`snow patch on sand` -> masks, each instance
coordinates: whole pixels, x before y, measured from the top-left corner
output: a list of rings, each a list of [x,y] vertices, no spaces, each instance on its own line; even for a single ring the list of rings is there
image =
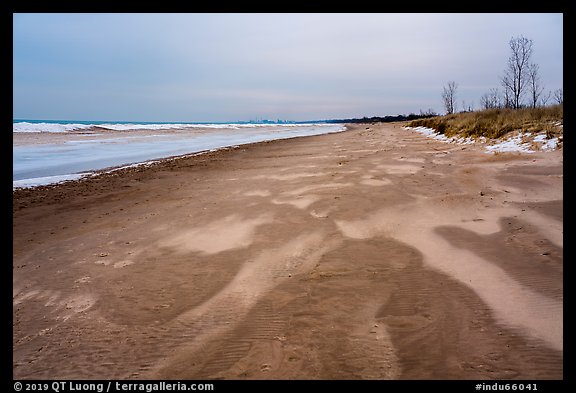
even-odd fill
[[[483,147],[487,153],[508,152],[529,153],[533,153],[537,151],[550,151],[558,149],[560,141],[558,137],[547,139],[545,132],[535,135],[529,132],[525,133],[518,133],[503,139],[495,140],[494,143]],[[454,144],[465,145],[477,143],[488,144],[489,140],[483,136],[476,139],[469,137],[448,137],[439,133],[434,129],[420,126],[418,127],[403,127],[404,129],[417,132],[432,139]]]

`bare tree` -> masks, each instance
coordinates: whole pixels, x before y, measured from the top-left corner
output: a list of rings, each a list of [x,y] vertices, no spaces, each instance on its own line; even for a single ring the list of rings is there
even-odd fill
[[[490,109],[492,108],[489,93],[484,93],[480,98],[480,105],[482,109]]]
[[[555,101],[559,104],[563,104],[563,89],[558,89],[553,92],[554,97]]]
[[[430,108],[426,111],[422,111],[424,110],[420,109],[420,116],[423,117],[431,117],[438,116],[438,114],[432,109]]]
[[[510,103],[512,107],[516,109],[521,107],[521,100],[529,78],[528,75],[529,62],[533,51],[533,41],[527,38],[522,37],[512,38],[509,42],[511,54],[508,60],[508,65],[504,72],[504,76],[501,78],[502,86],[504,87],[506,96],[510,98]]]
[[[540,100],[540,104],[541,106],[545,106],[549,103],[548,102],[552,96],[552,91],[547,91],[549,92],[545,94],[543,93],[541,98]]]
[[[456,97],[457,83],[451,80],[443,89],[442,98],[444,106],[446,110],[447,114],[453,114],[455,111],[455,103]]]
[[[540,98],[542,94],[544,89],[541,83],[541,79],[539,75],[539,67],[537,64],[531,63],[528,68],[528,83],[530,95],[530,103],[533,109],[539,104]]]
[[[480,104],[483,109],[493,109],[498,108],[501,106],[500,97],[500,93],[498,89],[499,88],[491,88],[489,92],[484,94],[481,98],[480,100]]]
[[[491,103],[491,107],[494,108],[499,108],[503,105],[502,104],[501,94],[498,88],[492,88],[489,93],[490,95]]]
[[[462,108],[461,113],[470,112],[474,111],[473,110],[473,103],[469,104],[467,104],[465,100],[462,100]]]
[[[510,91],[508,89],[504,89],[503,106],[505,108],[513,108],[513,102]]]

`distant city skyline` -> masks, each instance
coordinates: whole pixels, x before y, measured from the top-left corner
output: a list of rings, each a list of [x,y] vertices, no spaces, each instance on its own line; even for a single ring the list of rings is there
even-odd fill
[[[245,121],[258,119],[294,121],[322,120],[407,114],[430,110],[444,114],[441,97],[443,87],[450,81],[457,81],[456,108],[480,108],[480,97],[493,88],[498,88],[510,53],[508,42],[512,37],[523,36],[533,40],[533,62],[538,64],[542,83],[547,93],[563,87],[563,14],[549,13],[348,14],[76,14],[72,13],[22,14],[13,14],[13,119],[197,122]]]

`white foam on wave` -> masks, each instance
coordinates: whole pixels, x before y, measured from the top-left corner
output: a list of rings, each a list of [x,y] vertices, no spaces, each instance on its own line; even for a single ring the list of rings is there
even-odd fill
[[[57,133],[73,131],[87,129],[93,127],[94,125],[87,124],[71,123],[40,123],[21,122],[17,123],[13,123],[13,132],[52,132]]]
[[[217,129],[228,129],[257,128],[266,127],[270,128],[289,127],[321,127],[334,126],[334,124],[326,123],[228,123],[204,123],[200,124],[180,123],[90,123],[92,124],[77,123],[21,122],[13,123],[13,132],[50,132],[59,133],[85,130],[93,128],[106,129],[114,131],[153,130],[192,129],[200,128]]]

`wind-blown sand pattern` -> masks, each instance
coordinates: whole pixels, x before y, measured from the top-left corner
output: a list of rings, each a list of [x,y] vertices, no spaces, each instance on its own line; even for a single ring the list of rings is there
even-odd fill
[[[262,143],[124,169],[74,183],[14,192],[13,321],[13,378],[56,379],[563,379],[563,151],[487,154],[481,146],[447,144],[402,128],[402,124],[354,125],[344,133]]]

